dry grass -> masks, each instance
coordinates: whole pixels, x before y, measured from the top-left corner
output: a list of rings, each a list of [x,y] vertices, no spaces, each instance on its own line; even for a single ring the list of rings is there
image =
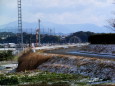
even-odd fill
[[[36,69],[39,65],[45,62],[52,57],[50,56],[43,55],[36,53],[32,53],[31,51],[27,51],[29,52],[24,53],[19,57],[18,62],[17,72],[21,71],[30,70]]]

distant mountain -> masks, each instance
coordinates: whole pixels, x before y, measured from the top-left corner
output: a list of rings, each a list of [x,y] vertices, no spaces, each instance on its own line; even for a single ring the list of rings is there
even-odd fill
[[[89,31],[97,33],[108,33],[111,31],[105,27],[98,26],[93,24],[57,24],[49,22],[41,22],[41,31],[45,33],[51,33],[49,32],[54,33],[54,32],[57,33],[62,34],[66,34],[75,32],[80,31]],[[23,22],[23,31],[28,32],[33,32],[33,34],[38,27],[38,23],[33,23]],[[0,30],[5,31],[7,31],[16,32],[18,24],[17,26],[17,22],[12,22],[10,23],[5,25],[1,25],[0,28]],[[53,30],[50,30],[51,29]]]

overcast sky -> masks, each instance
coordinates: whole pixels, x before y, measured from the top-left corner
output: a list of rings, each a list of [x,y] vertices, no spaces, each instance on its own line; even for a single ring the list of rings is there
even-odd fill
[[[87,24],[85,23],[95,24],[99,26],[102,26],[106,24],[107,22],[106,20],[110,19],[115,17],[113,14],[113,13],[115,10],[115,4],[111,4],[115,1],[113,0],[22,0],[23,17],[23,21],[30,22],[37,22],[37,18],[38,20],[39,18],[43,21],[51,22],[59,24]],[[10,22],[17,21],[17,0],[0,0],[0,25],[6,24]]]

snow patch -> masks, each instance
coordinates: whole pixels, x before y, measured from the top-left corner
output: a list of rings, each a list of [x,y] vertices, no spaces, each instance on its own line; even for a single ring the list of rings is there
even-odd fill
[[[77,74],[81,74],[87,76],[89,76],[93,78],[98,78],[104,80],[115,80],[115,61],[102,60],[98,59],[84,58],[77,57],[75,58],[74,56],[68,57],[62,57],[56,56],[50,59],[46,62],[39,66],[38,69],[45,71],[60,73],[68,73]]]

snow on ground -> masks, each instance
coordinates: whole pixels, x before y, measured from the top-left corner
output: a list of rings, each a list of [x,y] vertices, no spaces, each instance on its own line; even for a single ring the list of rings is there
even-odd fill
[[[7,73],[12,71],[13,72],[15,68],[17,68],[18,65],[17,61],[1,61],[0,64],[0,73]]]
[[[80,52],[76,51],[78,52],[74,51],[76,52],[67,52],[68,54],[77,55],[84,56],[93,57],[104,58],[108,58],[115,59],[115,55],[111,54],[107,54],[97,53],[85,52]]]
[[[73,56],[63,57],[56,56],[52,58],[46,62],[39,66],[38,65],[38,69],[45,71],[60,73],[67,73],[80,74],[92,77],[93,78],[98,78],[102,80],[115,80],[115,61],[111,61],[98,59],[90,58],[81,57],[77,56],[78,57]]]
[[[110,45],[106,44],[107,45],[101,44],[91,44],[87,45],[87,46],[82,48],[81,50],[83,50],[89,52],[97,53],[104,54],[111,54],[115,55],[115,45],[114,44],[112,45],[108,44]]]
[[[0,48],[0,51],[10,50],[14,50],[13,51],[17,49],[15,48]]]
[[[74,47],[75,46],[80,47],[86,45],[88,45],[88,43],[79,43],[75,44],[71,44],[61,45],[54,45],[48,46],[50,45],[40,47],[36,47],[32,49],[39,50],[41,50],[46,49],[44,50],[51,49],[49,50],[54,49],[63,48]]]
[[[11,64],[0,65],[0,73],[6,73],[11,72],[15,72],[16,67],[17,69],[18,64],[16,62],[15,64],[11,63],[13,64],[9,63]]]
[[[55,56],[45,63],[39,66],[38,69],[46,71],[61,73],[71,73],[80,74],[92,77],[93,78],[98,78],[104,80],[115,80],[115,61],[111,61],[99,59],[93,58],[89,58],[78,56],[74,57],[74,56],[63,57]],[[109,57],[110,54],[114,54],[115,49],[115,45],[87,45],[84,47],[83,45],[83,49],[80,50],[87,52],[88,52],[93,55],[99,56],[103,55],[104,57],[107,56]],[[54,46],[52,47],[47,47],[50,49],[61,48],[58,46],[54,47]],[[64,47],[69,45],[63,45],[60,47]],[[83,53],[84,52],[80,53],[83,54]],[[112,59],[114,57],[113,55]],[[74,53],[76,53],[75,51]]]

